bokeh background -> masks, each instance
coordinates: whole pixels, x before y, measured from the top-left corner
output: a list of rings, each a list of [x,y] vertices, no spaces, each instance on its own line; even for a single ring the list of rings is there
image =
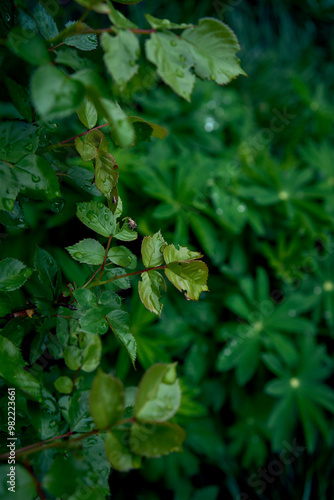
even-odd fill
[[[155,140],[132,149],[113,152],[120,169],[120,191],[126,214],[136,220],[141,237],[161,229],[166,240],[202,251],[210,270],[209,289],[197,303],[188,302],[170,286],[160,321],[142,306],[135,290],[124,297],[133,319],[132,330],[138,343],[138,372],[134,373],[127,356],[112,337],[104,339],[104,371],[114,370],[129,386],[137,382],[144,369],[159,361],[178,361],[178,372],[182,381],[183,399],[176,421],[188,431],[183,453],[144,462],[143,468],[126,474],[113,472],[110,481],[113,499],[164,500],[268,499],[325,500],[333,498],[334,393],[333,389],[334,281],[334,244],[333,233],[334,197],[333,96],[334,0],[249,1],[245,0],[207,1],[146,0],[132,7],[116,5],[137,24],[146,28],[144,12],[176,22],[195,22],[205,15],[223,20],[235,31],[241,46],[239,57],[248,77],[241,77],[225,87],[197,80],[191,104],[184,101],[159,82],[147,61],[121,95],[115,86],[112,92],[126,110],[165,127],[169,135],[162,141]],[[84,282],[82,267],[71,261],[63,248],[87,233],[75,217],[75,202],[92,199],[89,191],[64,179],[62,187],[66,203],[55,213],[45,209],[44,203],[25,201],[22,208],[29,228],[9,229],[10,235],[0,241],[1,258],[11,255],[30,263],[29,249],[38,244],[56,257],[69,281]],[[62,140],[83,131],[78,120],[67,120],[53,133]],[[83,10],[72,2],[65,2],[61,22],[77,18]],[[90,14],[90,26],[101,27],[101,16]],[[1,106],[1,114],[7,118],[15,111]],[[131,250],[140,253],[140,241],[131,243]],[[76,165],[77,157],[67,157],[68,166]],[[93,64],[95,55],[84,55]]]

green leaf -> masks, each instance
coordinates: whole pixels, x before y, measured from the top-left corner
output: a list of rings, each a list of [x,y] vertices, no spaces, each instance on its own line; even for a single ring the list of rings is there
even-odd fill
[[[97,39],[97,35],[93,33],[88,34],[84,34],[72,36],[68,37],[64,39],[64,43],[69,46],[73,46],[80,50],[89,51],[93,50],[97,47],[98,43]],[[65,26],[67,28],[71,26],[76,24],[76,21],[68,21]],[[81,22],[80,27],[81,29],[86,28],[90,28],[86,24]]]
[[[190,70],[193,65],[193,60],[189,45],[185,40],[181,39],[173,33],[168,31],[164,32],[153,33],[145,46],[147,59],[157,67],[157,72],[164,82],[168,85],[179,95],[189,101],[195,82],[195,77]]]
[[[27,37],[26,35],[26,31],[17,25],[9,34],[8,39],[8,46],[12,52],[30,64],[36,65],[38,66],[48,64],[50,60],[50,56],[45,44],[43,40],[38,36],[34,35]]]
[[[12,303],[11,296],[6,293],[1,293],[0,291],[0,317],[3,317],[12,311],[13,307]]]
[[[39,279],[47,288],[51,289],[54,297],[56,290],[56,286],[55,281],[59,268],[57,263],[55,259],[46,251],[42,249],[37,246],[35,252],[34,261],[35,269],[37,270]]]
[[[40,4],[36,4],[33,15],[37,25],[38,29],[42,36],[46,39],[50,39],[56,37],[58,34],[58,29],[56,24],[54,20]]]
[[[95,427],[93,420],[89,412],[89,399],[90,391],[86,390],[85,391],[77,392],[72,397],[70,405],[68,414],[70,423],[70,430],[82,433],[87,432],[91,430]]]
[[[64,350],[64,360],[66,364],[71,370],[75,371],[79,368],[81,367],[82,358],[81,351],[78,347],[77,347],[73,345],[69,346],[66,346]]]
[[[25,88],[20,85],[12,79],[6,76],[5,81],[8,92],[13,103],[22,116],[29,122],[32,122],[33,114],[29,96]],[[33,138],[37,138],[35,134]]]
[[[87,129],[90,129],[96,126],[98,116],[97,113],[96,109],[92,101],[87,97],[86,96],[77,110],[78,116],[80,120]]]
[[[133,452],[139,455],[151,458],[157,458],[173,452],[182,452],[182,444],[186,436],[186,435],[183,429],[177,425],[167,422],[162,423],[150,425],[146,424],[138,424],[136,423],[131,426],[131,436],[130,445]]]
[[[27,280],[33,272],[33,270],[29,268],[17,259],[9,258],[0,261],[0,292],[10,292],[15,290],[21,287]]]
[[[107,152],[99,149],[96,157],[95,168],[95,185],[108,200],[112,197],[117,184],[119,174],[117,173],[118,167],[114,158],[111,154]]]
[[[19,349],[8,339],[0,335],[0,376],[6,380],[9,386],[14,386],[23,391],[28,398],[41,402],[42,400],[41,387],[39,381],[27,371],[24,368],[26,364]]]
[[[105,251],[102,245],[98,241],[88,238],[83,240],[72,246],[66,248],[66,249],[74,259],[82,263],[97,265],[102,264],[105,255]]]
[[[36,155],[26,156],[16,163],[15,167],[15,171],[18,177],[20,184],[20,192],[28,196],[33,199],[41,199],[47,201],[53,201],[61,198],[60,188],[58,179],[53,169],[45,159]]]
[[[75,0],[77,3],[96,12],[104,14],[108,14],[110,10],[110,8],[108,4],[107,5],[105,0]]]
[[[15,201],[17,196],[19,192],[19,182],[14,171],[12,167],[6,163],[0,161],[0,210],[13,211],[15,205]]]
[[[120,229],[118,224],[116,230],[117,230],[116,234],[114,236],[115,239],[123,241],[132,241],[138,238],[138,234],[135,230],[130,227],[128,222],[125,222],[121,228]]]
[[[97,334],[104,335],[108,330],[108,325],[104,316],[109,313],[110,307],[103,306],[99,306],[93,305],[95,306],[90,306],[90,308],[86,310],[79,320],[82,331],[93,334]]]
[[[119,11],[115,9],[110,1],[108,4],[110,8],[110,12],[109,12],[108,16],[113,25],[114,25],[119,28],[126,29],[135,29],[139,27],[137,26],[128,19]]]
[[[202,257],[202,254],[198,252],[194,252],[190,250],[186,247],[179,246],[178,250],[173,244],[165,247],[163,251],[163,255],[166,263],[167,264],[174,262],[184,261],[187,262],[191,260],[197,259]]]
[[[197,27],[191,28],[182,33],[182,38],[188,42],[190,47],[194,63],[195,73],[202,79],[209,79],[213,80],[220,85],[226,84],[234,78],[241,74],[245,75],[245,72],[241,69],[239,60],[235,55],[240,49],[238,41],[234,33],[227,25],[216,19],[206,18],[200,20]]]
[[[133,365],[135,368],[135,364],[137,349],[137,347],[135,339],[130,330],[130,317],[128,313],[124,311],[117,310],[110,312],[107,316],[108,322],[118,340],[123,344],[129,355]]]
[[[137,456],[133,455],[127,447],[122,444],[119,437],[119,433],[115,432],[108,431],[105,443],[106,455],[109,461],[114,469],[119,471],[124,472],[140,467],[141,463]]]
[[[124,410],[124,388],[121,382],[113,376],[106,374],[100,370],[99,370],[93,382],[90,394],[90,411],[96,425],[101,430],[105,429],[114,424],[123,416]]]
[[[38,494],[35,481],[31,474],[27,470],[23,465],[17,464],[15,466],[15,487],[14,492],[8,489],[11,485],[6,482],[10,480],[10,478],[8,475],[10,471],[9,468],[10,467],[8,464],[0,466],[0,496],[2,500],[10,500],[14,497],[17,500],[34,500]]]
[[[123,246],[114,247],[109,250],[108,255],[108,259],[115,264],[115,265],[132,269],[135,269],[137,265],[137,257],[127,248]]]
[[[143,118],[136,116],[129,116],[128,118],[130,123],[132,123],[134,127],[136,138],[136,144],[145,141],[150,141],[152,137],[163,139],[167,134],[166,129],[158,125],[143,119]]]
[[[31,87],[32,97],[36,110],[43,119],[52,120],[56,118],[63,118],[76,112],[84,97],[85,93],[85,88],[80,82],[70,78],[57,68],[49,65],[39,67],[32,76]]]
[[[181,401],[181,391],[176,372],[176,363],[168,364],[162,364],[160,363],[153,366],[145,373],[140,383],[133,412],[136,420],[144,422],[163,422],[173,417],[179,408]]]
[[[126,114],[118,104],[104,98],[100,100],[100,106],[101,104],[103,114],[107,121],[110,126],[111,132],[111,137],[114,143],[121,148],[125,148],[130,146],[134,143],[135,135],[134,129]]]
[[[95,370],[99,365],[101,360],[102,350],[102,343],[100,338],[98,335],[90,334],[86,333],[85,335],[83,344],[80,346],[83,348],[82,355],[82,362],[81,369],[85,372],[91,372]]]
[[[38,146],[38,136],[36,135],[37,127],[23,122],[8,121],[0,124],[0,159],[10,162],[17,162],[22,159],[22,158],[35,152]]]
[[[145,17],[148,22],[153,29],[158,29],[156,30],[163,29],[183,29],[194,26],[191,24],[185,24],[187,23],[178,24],[174,23],[167,19],[159,19],[149,14],[145,14]]]
[[[201,261],[194,261],[202,256],[200,253],[191,251],[188,248],[180,246],[177,250],[174,245],[169,245],[164,248],[163,254],[167,267],[165,273],[167,277],[180,291],[185,290],[187,299],[192,300],[198,300],[199,296],[202,291],[208,291],[207,283],[208,273],[208,269],[205,263]]]
[[[58,378],[54,383],[55,389],[64,394],[70,394],[72,391],[73,387],[73,383],[71,379],[69,377],[65,376],[62,376]]]
[[[77,206],[77,216],[81,222],[94,231],[99,234],[106,237],[113,235],[116,229],[116,222],[114,214],[101,202],[91,201],[92,202],[78,203]]]
[[[139,295],[142,302],[147,309],[152,312],[160,316],[162,311],[163,305],[159,301],[161,296],[160,291],[160,287],[167,291],[167,286],[164,279],[158,271],[153,270],[141,274],[142,282],[141,280],[138,284]]]
[[[146,236],[143,240],[141,250],[142,258],[144,266],[147,268],[160,266],[164,264],[164,258],[163,253],[165,248],[167,244],[162,235],[160,231],[151,236]]]
[[[140,47],[138,39],[130,30],[121,30],[116,36],[112,36],[104,32],[101,37],[101,42],[104,52],[104,61],[108,71],[111,75],[120,89],[122,91],[125,87],[127,82],[138,72],[139,68],[138,64],[136,62],[140,54]]]

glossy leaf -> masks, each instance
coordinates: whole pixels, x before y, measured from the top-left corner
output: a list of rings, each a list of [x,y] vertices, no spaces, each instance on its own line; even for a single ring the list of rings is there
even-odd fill
[[[66,249],[74,259],[82,263],[97,265],[102,264],[104,259],[105,253],[103,246],[97,241],[91,238],[87,238],[72,246],[66,248]]]
[[[38,137],[36,134],[37,128],[33,125],[21,122],[8,121],[0,124],[0,159],[10,162],[17,162],[26,156],[34,153],[38,146]]]
[[[136,341],[130,330],[130,319],[129,314],[124,311],[115,310],[111,312],[107,315],[108,323],[117,338],[123,345],[127,351],[129,355],[133,365],[134,367],[135,365],[137,351]]]
[[[100,202],[92,201],[88,203],[81,203],[77,204],[77,215],[80,221],[84,223],[88,227],[97,233],[103,236],[108,237],[114,234],[116,227],[116,222],[114,214],[104,205]]]
[[[83,34],[79,35],[76,35],[64,38],[64,43],[69,46],[72,46],[80,50],[86,51],[90,51],[95,49],[98,45],[97,38],[97,34]],[[76,22],[70,21],[65,25],[66,29],[72,25],[76,24]],[[81,27],[90,28],[84,23],[80,23]]]
[[[97,118],[98,117],[96,109],[93,103],[89,98],[85,97],[78,109],[77,112],[80,120],[87,129],[90,129],[96,126]]]
[[[127,248],[123,246],[113,247],[109,250],[108,255],[108,259],[116,265],[118,266],[125,267],[131,269],[135,269],[137,264],[137,257]]]
[[[164,262],[164,258],[163,253],[165,248],[167,244],[159,231],[152,236],[146,236],[143,240],[141,250],[143,263],[146,268],[161,266]]]
[[[182,444],[186,436],[185,431],[177,425],[167,422],[148,425],[149,424],[133,424],[131,428],[131,439],[130,443],[132,451],[136,454],[150,458],[155,458],[174,452],[178,452],[182,451]]]
[[[21,287],[27,280],[34,271],[23,264],[23,263],[16,259],[10,258],[6,258],[0,262],[0,292],[10,292],[15,290]]]
[[[55,388],[60,392],[64,394],[70,394],[72,391],[73,387],[73,383],[71,379],[69,377],[65,376],[62,376],[58,378],[54,383]]]
[[[150,311],[160,316],[162,311],[163,306],[159,300],[161,296],[160,289],[161,288],[167,292],[167,286],[164,279],[158,271],[153,270],[141,274],[142,281],[138,282],[138,289],[140,298],[145,307]]]
[[[132,454],[131,452],[120,440],[117,432],[108,431],[105,444],[106,454],[108,459],[114,469],[121,472],[125,472],[130,470],[138,468],[140,465],[140,459],[138,459],[138,456]]]

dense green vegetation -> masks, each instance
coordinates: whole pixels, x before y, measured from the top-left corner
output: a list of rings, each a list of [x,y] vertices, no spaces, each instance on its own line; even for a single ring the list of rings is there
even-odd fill
[[[149,500],[281,499],[324,500],[333,496],[334,395],[333,386],[334,285],[333,196],[334,192],[332,66],[334,3],[309,1],[157,2],[146,0],[135,5],[113,4],[124,16],[111,12],[111,23],[121,29],[116,46],[114,34],[85,33],[75,24],[68,42],[50,51],[67,22],[80,19],[94,30],[110,27],[108,15],[84,9],[97,1],[59,2],[63,7],[52,10],[53,1],[20,1],[3,3],[0,56],[2,75],[0,112],[1,198],[0,283],[1,333],[0,370],[2,453],[7,452],[7,387],[16,386],[16,421],[17,449],[37,443],[31,454],[19,453],[16,466],[17,498],[75,499],[134,498]],[[190,25],[184,39],[195,37],[192,26],[208,16],[225,21],[235,32],[242,49],[237,55],[247,76],[240,76],[233,43],[233,82],[220,87],[218,71],[196,79],[190,101],[194,67],[201,72],[185,51],[171,76],[154,62],[153,48],[144,50],[144,42],[152,33],[133,34],[132,29],[174,30],[175,26],[159,24],[161,18]],[[142,53],[137,66],[124,50],[124,64],[114,64],[112,54],[127,47],[137,58],[138,44]],[[11,498],[5,483],[9,465],[0,466],[3,499]],[[28,45],[17,43],[24,29],[32,32]],[[72,139],[87,130],[108,122],[109,127]],[[87,283],[102,264],[105,285],[100,286],[101,275]],[[28,154],[36,154],[36,172],[29,169]],[[66,433],[66,439],[39,443]],[[151,29],[143,14],[153,15]],[[187,292],[189,301],[173,285]],[[36,177],[26,181],[27,170]],[[141,274],[152,267],[165,268]],[[86,238],[85,246],[73,246]],[[187,73],[177,79],[177,70]],[[142,380],[136,401],[136,388]]]

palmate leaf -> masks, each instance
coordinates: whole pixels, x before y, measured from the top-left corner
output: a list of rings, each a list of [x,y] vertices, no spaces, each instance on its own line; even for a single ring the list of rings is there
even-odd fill
[[[112,36],[104,32],[101,37],[101,43],[105,53],[104,55],[104,59],[107,69],[120,89],[123,90],[126,84],[139,70],[139,66],[136,62],[140,54],[140,47],[138,39],[130,30],[121,30],[116,36]]]

